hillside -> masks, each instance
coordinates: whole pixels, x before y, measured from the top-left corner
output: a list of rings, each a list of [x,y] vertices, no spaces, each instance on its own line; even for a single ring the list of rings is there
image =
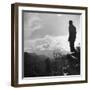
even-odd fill
[[[25,52],[24,55],[24,77],[33,77],[48,76],[56,76],[71,75],[79,75],[80,73],[80,47],[77,47],[76,52],[65,54],[60,53],[62,52],[53,52],[53,58],[51,58],[47,56],[48,54],[45,56],[45,53],[44,55],[42,54],[43,55],[38,55],[35,53],[29,53]]]

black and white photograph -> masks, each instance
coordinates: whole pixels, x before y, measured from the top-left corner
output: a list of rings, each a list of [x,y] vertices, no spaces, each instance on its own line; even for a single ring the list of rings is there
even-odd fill
[[[50,5],[36,4],[32,4],[16,3],[12,5],[12,32],[12,58],[11,66],[12,78],[12,85],[16,87],[19,86],[29,86],[47,85],[75,83],[86,83],[87,81],[87,7],[68,6]]]
[[[65,13],[67,14],[61,13],[52,13],[27,11],[23,11],[23,24],[21,24],[25,27],[23,27],[24,33],[24,77],[34,77],[51,76],[58,76],[75,75],[80,75],[80,60],[81,36],[81,29],[80,14],[75,14]]]

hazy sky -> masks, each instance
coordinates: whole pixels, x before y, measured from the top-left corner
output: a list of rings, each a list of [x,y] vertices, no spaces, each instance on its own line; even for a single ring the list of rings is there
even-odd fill
[[[77,32],[79,32],[80,26],[80,15],[64,14],[58,14],[42,13],[35,13],[29,12],[25,12],[23,13],[24,19],[23,17],[24,21],[24,40],[31,40],[29,39],[33,40],[31,39],[42,38],[46,36],[46,35],[53,36],[57,36],[68,35],[68,28],[69,24],[68,24],[70,19],[71,20],[72,20],[75,26],[76,26]]]
[[[70,14],[59,14],[43,13],[29,12],[25,12],[23,13],[23,17],[24,33],[24,51],[26,52],[30,52],[39,53],[39,51],[46,50],[54,50],[55,48],[58,49],[62,49],[65,53],[65,51],[69,51],[68,35],[69,35],[68,29],[69,25],[69,20],[72,20],[74,25],[75,26],[77,31],[76,41],[75,43],[77,47],[78,43],[80,43],[80,36],[81,38],[80,29],[81,31],[80,26],[81,28],[80,19],[80,15]]]

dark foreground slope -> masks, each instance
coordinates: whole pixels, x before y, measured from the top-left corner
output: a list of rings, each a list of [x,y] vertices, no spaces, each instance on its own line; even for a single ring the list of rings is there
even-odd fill
[[[40,76],[44,76],[49,75],[50,72],[49,68],[50,70],[49,66],[50,68],[49,64],[50,66],[50,62],[49,58],[42,55],[40,56],[41,55],[37,55],[33,53],[26,53],[25,51],[24,56],[24,76],[27,77],[31,77]]]
[[[24,77],[33,77],[48,76],[56,76],[71,75],[80,75],[80,49],[81,48],[77,47],[76,52],[70,53],[72,54],[67,54],[62,56],[58,56],[57,58],[57,56],[52,59],[49,57],[47,57],[43,55],[38,55],[34,53],[30,53],[24,52]]]

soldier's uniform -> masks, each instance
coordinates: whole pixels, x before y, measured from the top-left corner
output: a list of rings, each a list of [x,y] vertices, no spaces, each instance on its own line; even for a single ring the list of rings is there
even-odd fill
[[[76,37],[76,27],[72,24],[70,24],[69,27],[69,39],[68,40],[70,44],[70,50],[71,52],[75,51],[74,44]]]

